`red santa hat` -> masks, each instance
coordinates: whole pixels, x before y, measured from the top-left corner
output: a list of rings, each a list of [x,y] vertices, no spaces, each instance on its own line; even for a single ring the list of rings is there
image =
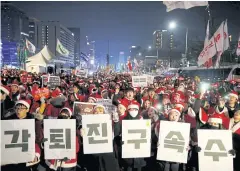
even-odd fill
[[[73,110],[69,108],[65,107],[61,109],[60,112],[60,114],[63,110],[67,110],[69,113],[69,117],[71,117],[73,113]]]
[[[94,101],[95,104],[97,102],[97,98],[96,98],[92,95],[88,97],[88,101],[90,99]]]
[[[122,99],[117,102],[119,102],[118,105],[120,105],[125,108],[125,111],[128,107],[128,102],[125,100]]]
[[[136,101],[132,101],[130,105],[128,105],[128,110],[131,109],[135,109],[139,110],[140,104]]]
[[[0,88],[0,90],[4,92],[5,94],[9,95],[10,91],[10,88],[7,86],[1,85]]]
[[[174,105],[176,106],[174,107],[181,108],[183,109],[185,105],[184,103],[180,102]]]
[[[209,122],[214,123],[222,124],[223,123],[222,118],[223,117],[219,114],[217,113],[213,113],[215,114],[209,116],[208,120],[208,124]]]
[[[62,94],[60,90],[57,89],[52,92],[52,97],[54,98],[60,96]]]
[[[23,100],[18,100],[15,105],[21,104],[27,107],[27,109],[29,109],[31,104],[31,100],[25,99],[27,100],[23,99],[25,100],[21,99]]]
[[[238,93],[234,91],[233,90],[230,94],[229,92],[229,96],[232,96],[236,98],[237,100],[238,98]]]
[[[11,86],[17,86],[18,87],[19,86],[19,82],[15,79],[12,83]]]
[[[181,114],[181,113],[179,108],[176,107],[171,109],[167,112],[168,116],[171,112],[176,112],[180,118]]]

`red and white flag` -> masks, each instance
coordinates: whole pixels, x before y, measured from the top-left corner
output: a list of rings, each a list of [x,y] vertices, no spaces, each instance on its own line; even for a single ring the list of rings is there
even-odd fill
[[[237,48],[236,53],[237,56],[240,56],[240,36],[239,36]]]
[[[208,5],[208,1],[163,1],[163,4],[166,5],[167,8],[167,12],[169,12],[175,9],[187,9],[198,6],[206,6]]]
[[[226,19],[224,26],[224,48],[223,49],[224,51],[228,49],[229,47],[229,39],[228,28],[227,21]]]
[[[208,42],[208,43],[204,48],[200,54],[198,58],[198,65],[200,66],[204,64],[218,52],[218,53],[221,52],[222,54],[223,50],[224,34],[223,28],[224,24],[224,22],[222,22],[220,26],[209,41]]]
[[[130,71],[132,71],[132,65],[130,61],[130,58],[127,63],[128,69]]]

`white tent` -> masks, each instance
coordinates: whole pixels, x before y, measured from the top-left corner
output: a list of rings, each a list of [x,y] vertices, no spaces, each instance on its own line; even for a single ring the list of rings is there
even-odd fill
[[[30,56],[26,62],[26,68],[28,72],[44,72],[46,69],[47,65],[52,58],[54,58],[54,56],[51,52],[46,45],[45,45],[43,49],[38,53],[31,57]]]

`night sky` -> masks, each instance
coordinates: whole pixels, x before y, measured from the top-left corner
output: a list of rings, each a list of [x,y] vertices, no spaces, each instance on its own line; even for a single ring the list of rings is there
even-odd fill
[[[205,36],[205,21],[207,14],[206,7],[197,7],[187,10],[179,9],[166,13],[166,6],[161,3],[163,2],[92,2],[87,2],[11,2],[21,9],[25,11],[27,15],[44,21],[48,20],[59,21],[66,27],[80,27],[81,31],[81,49],[83,50],[86,43],[85,36],[89,36],[89,40],[96,40],[96,49],[97,55],[107,53],[107,42],[110,41],[110,55],[118,56],[120,51],[129,52],[129,47],[133,45],[139,45],[146,48],[150,45],[152,45],[153,33],[154,30],[163,29],[167,29],[168,23],[169,21],[173,20],[177,22],[177,28],[173,31],[176,36],[176,41],[184,47],[185,28],[189,27],[189,38],[195,40],[204,40]],[[240,22],[239,18],[240,14],[239,9],[226,2],[210,2],[210,9],[216,25],[220,25],[221,21],[228,19],[228,33],[233,35],[233,39],[236,40],[240,30]]]

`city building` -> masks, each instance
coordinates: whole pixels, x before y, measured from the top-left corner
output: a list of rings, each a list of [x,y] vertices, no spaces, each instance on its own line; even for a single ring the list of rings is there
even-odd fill
[[[6,65],[11,64],[15,66],[19,66],[19,63],[17,54],[17,50],[23,52],[24,50],[25,41],[29,36],[29,30],[28,32],[29,26],[28,28],[29,23],[29,19],[27,15],[20,9],[12,4],[8,2],[1,2],[1,36],[2,54],[1,59],[2,57],[2,62],[6,64]],[[24,53],[20,53],[18,54],[22,54]],[[23,59],[22,56],[21,59]]]
[[[28,17],[22,10],[12,4],[8,2],[1,2],[1,40],[4,41],[20,43],[24,38],[29,36],[28,33],[29,18]]]
[[[80,48],[80,28],[68,28],[74,35],[74,64],[75,66],[79,66],[80,64],[80,51],[81,53]]]
[[[46,45],[47,45],[51,52],[56,56],[56,60],[54,61],[58,60],[69,66],[73,66],[74,64],[74,34],[68,29],[62,25],[61,25],[59,21],[41,21],[38,25],[37,40],[37,44],[39,49],[41,49]],[[69,51],[69,55],[68,57],[62,56],[56,51],[57,39],[61,42],[64,47]]]
[[[126,60],[124,52],[120,52],[119,54],[119,58],[117,68],[119,70],[124,70],[124,68],[127,62],[127,60]]]
[[[38,39],[38,32],[40,31],[39,28],[39,24],[41,21],[35,18],[31,18],[30,16],[29,21],[29,41],[34,44],[34,45],[36,48],[38,52],[39,50],[40,52],[41,48],[39,48]]]
[[[174,37],[173,33],[171,33],[166,30],[157,30],[153,32],[153,47],[156,49],[161,50],[159,49],[168,50],[172,50],[174,47]]]

